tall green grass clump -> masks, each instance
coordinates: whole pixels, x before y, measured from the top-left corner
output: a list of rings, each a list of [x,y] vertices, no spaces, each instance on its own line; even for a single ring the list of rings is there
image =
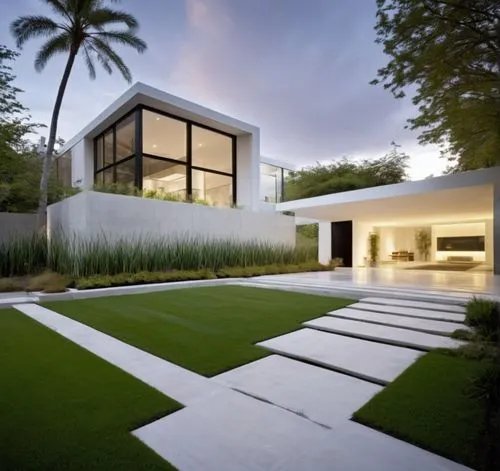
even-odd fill
[[[289,246],[255,241],[243,242],[235,240],[211,240],[191,237],[139,238],[132,240],[108,240],[104,234],[91,239],[81,239],[77,235],[70,237],[58,235],[51,237],[49,242],[45,236],[34,235],[30,237],[21,237],[0,244],[0,275],[4,277],[30,275],[37,274],[47,270],[74,277],[85,277],[93,275],[114,275],[122,273],[154,272],[176,270],[186,271],[207,269],[214,272],[227,267],[248,267],[252,266],[302,264],[316,259],[315,251],[310,248],[294,248]]]
[[[210,240],[186,236],[159,238],[142,237],[132,240],[109,240],[102,235],[92,239],[81,239],[76,236],[70,239],[63,237],[52,238],[48,255],[48,268],[58,273],[81,277],[96,275],[113,275],[121,273],[132,273],[177,270],[201,270],[205,269],[215,271],[225,267],[242,267],[278,264],[282,265],[303,263],[315,259],[315,254],[309,249],[299,249],[284,245],[259,242],[244,242],[233,240]]]
[[[47,266],[47,236],[35,233],[31,235],[24,235],[14,236],[7,240],[0,242],[0,277],[6,277],[21,276],[41,273]]]

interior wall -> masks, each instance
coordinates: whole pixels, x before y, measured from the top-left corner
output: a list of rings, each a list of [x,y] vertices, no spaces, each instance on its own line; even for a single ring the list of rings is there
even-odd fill
[[[478,252],[480,251],[459,251],[455,252],[451,251],[437,251],[437,237],[480,236],[485,236],[485,249],[492,253],[492,241],[487,240],[486,235],[486,222],[475,222],[473,223],[462,223],[439,225],[432,225],[431,228],[432,235],[431,256],[433,261],[446,261],[449,256],[463,256],[472,257],[473,261],[484,262],[493,256],[489,252],[487,257],[486,251]]]
[[[416,231],[423,228],[420,226],[416,226],[412,227],[378,227],[376,229],[380,236],[380,261],[386,261],[391,260],[391,256],[392,252],[406,251],[413,252],[416,260],[423,260],[418,251],[415,239]]]
[[[368,252],[368,239],[370,232],[374,232],[374,228],[372,224],[358,221],[353,221],[353,267],[361,267],[366,266],[366,261],[369,255]]]

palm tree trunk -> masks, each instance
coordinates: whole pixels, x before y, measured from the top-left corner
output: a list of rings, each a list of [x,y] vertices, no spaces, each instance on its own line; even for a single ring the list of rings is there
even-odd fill
[[[37,214],[37,224],[39,229],[43,228],[46,224],[47,196],[47,192],[54,149],[56,140],[58,120],[60,112],[62,101],[75,59],[78,51],[71,50],[65,68],[59,87],[52,115],[46,153],[44,158],[42,174],[40,182],[40,192],[38,209]]]

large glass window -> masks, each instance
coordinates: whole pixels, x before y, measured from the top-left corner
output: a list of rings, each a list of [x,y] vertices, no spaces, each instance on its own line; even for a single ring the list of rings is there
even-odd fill
[[[136,161],[134,157],[124,160],[116,165],[116,183],[126,184],[131,186],[135,186],[135,171]]]
[[[176,198],[184,200],[187,194],[186,192],[187,188],[186,167],[185,165],[160,159],[155,159],[147,157],[143,157],[143,189],[162,192]]]
[[[192,165],[196,167],[200,167],[227,173],[232,173],[232,138],[222,134],[193,125],[192,128]]]
[[[114,163],[113,152],[114,154],[114,146],[113,131],[111,130],[104,135],[104,166],[106,166]]]
[[[235,201],[235,168],[233,168],[234,137],[204,128],[198,125],[145,109],[137,109],[95,139],[95,183],[104,185],[115,183],[135,185],[144,190],[169,194],[174,199],[183,199],[204,200],[214,206],[231,206]],[[136,136],[138,119],[142,119],[142,136]],[[187,143],[188,135],[192,136],[191,141]],[[142,142],[142,153],[140,146]]]
[[[185,122],[168,117],[144,109],[143,114],[143,153],[176,160],[186,161],[187,155],[186,143],[187,125]]]
[[[233,199],[232,186],[233,182],[232,177],[198,170],[192,170],[192,192],[194,200],[199,199],[204,200],[211,205],[225,207],[231,206]]]
[[[135,114],[133,114],[123,120],[116,125],[116,162],[131,156],[131,155],[135,154]]]
[[[103,138],[102,136],[95,140],[96,150],[95,148],[96,154],[96,168],[95,170],[97,171],[103,168],[104,164],[104,155]]]
[[[271,203],[277,203],[282,201],[282,168],[267,164],[261,162],[260,167],[260,200]]]

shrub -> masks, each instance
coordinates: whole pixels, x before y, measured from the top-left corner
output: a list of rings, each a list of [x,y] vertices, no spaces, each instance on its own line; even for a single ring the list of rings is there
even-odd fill
[[[474,341],[476,337],[476,334],[472,331],[465,329],[456,329],[451,335],[452,338],[460,340],[470,341]]]
[[[498,302],[479,298],[474,298],[466,305],[466,318],[465,323],[470,326],[475,328],[479,336],[487,340],[495,341],[499,339],[500,323],[500,310]]]
[[[81,278],[76,282],[75,287],[81,290],[145,284],[199,280],[221,278],[245,278],[266,275],[285,273],[292,273],[316,270],[330,270],[330,267],[315,263],[295,265],[274,265],[242,267],[231,267],[220,269],[215,274],[212,270],[179,271],[175,270],[167,272],[141,272],[133,274],[129,273],[123,273],[115,275],[97,275]]]
[[[51,293],[64,292],[71,282],[69,278],[60,274],[46,271],[46,272],[31,279],[27,287],[27,291],[42,291],[47,293]]]
[[[16,278],[0,278],[0,292],[10,292],[25,291],[25,282],[23,282],[23,280]]]
[[[91,276],[87,278],[83,278],[77,281],[75,287],[81,290],[133,285],[185,281],[190,281],[208,279],[215,279],[216,277],[213,272],[206,270],[198,271],[174,271],[162,273],[158,272],[148,273],[150,272],[142,272],[134,274],[129,274],[125,273],[112,276],[106,275],[101,275]]]

